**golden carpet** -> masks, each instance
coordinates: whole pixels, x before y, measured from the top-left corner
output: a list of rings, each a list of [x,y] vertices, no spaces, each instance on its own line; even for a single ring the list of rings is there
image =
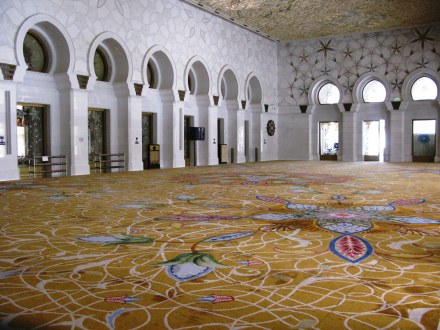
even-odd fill
[[[440,329],[440,168],[438,164],[349,163],[335,162],[268,162],[262,163],[118,173],[0,183],[0,329],[7,329],[386,329]]]

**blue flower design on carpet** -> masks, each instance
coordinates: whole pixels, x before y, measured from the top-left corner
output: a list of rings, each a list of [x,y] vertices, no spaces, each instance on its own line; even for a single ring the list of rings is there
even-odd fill
[[[177,281],[187,281],[199,278],[211,272],[216,268],[221,268],[228,267],[218,262],[211,254],[198,252],[196,248],[198,244],[205,242],[210,243],[216,242],[229,241],[246,237],[253,235],[255,232],[241,232],[216,236],[210,237],[195,243],[191,248],[192,253],[184,253],[164,262],[153,264],[151,266],[165,266],[167,275]]]
[[[225,266],[219,263],[215,258],[208,254],[204,253],[198,253],[194,252],[192,253],[188,253],[182,254],[172,259],[161,263],[155,264],[152,266],[167,266],[166,269],[168,276],[178,281],[186,281],[198,278],[203,276],[211,272],[215,267],[220,268]]]

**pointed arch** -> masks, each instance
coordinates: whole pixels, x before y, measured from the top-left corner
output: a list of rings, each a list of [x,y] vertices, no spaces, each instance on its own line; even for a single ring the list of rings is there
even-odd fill
[[[109,32],[103,32],[95,38],[90,46],[88,54],[88,65],[89,75],[96,80],[96,76],[94,68],[94,56],[98,47],[102,47],[106,52],[106,54],[109,58],[111,68],[111,72],[109,81],[116,82],[130,82],[132,78],[132,62],[130,52],[124,41],[116,34]]]
[[[363,91],[366,85],[372,81],[376,80],[383,84],[385,88],[386,94],[384,102],[389,101],[391,93],[391,89],[390,85],[385,76],[374,72],[370,72],[361,76],[356,82],[353,89],[353,99],[354,103],[366,103],[363,98]]]
[[[245,85],[246,100],[251,104],[262,104],[263,96],[263,91],[261,85],[261,81],[257,75],[253,72],[251,72],[248,76],[246,80]]]
[[[233,100],[238,100],[238,96],[240,95],[239,84],[238,85],[237,75],[234,69],[230,65],[225,65],[221,70],[219,74],[217,86],[218,88],[218,95],[224,99]]]
[[[24,21],[19,28],[15,41],[15,54],[18,67],[27,68],[27,66],[23,51],[23,46],[26,35],[29,31],[33,31],[41,37],[50,54],[48,54],[50,63],[46,73],[53,73],[66,72],[71,73],[74,71],[75,61],[75,56],[73,43],[69,34],[65,28],[58,20],[51,16],[44,14],[35,14]]]
[[[154,88],[161,89],[176,89],[177,73],[176,66],[173,60],[170,52],[164,47],[160,45],[155,45],[150,48],[147,52],[144,58],[142,65],[142,76],[144,84],[149,86],[150,88],[154,87],[149,85],[147,74],[149,62],[154,64],[157,75],[157,80]]]
[[[332,77],[328,76],[325,76],[315,80],[311,85],[309,89],[308,100],[309,104],[314,105],[318,105],[320,104],[319,99],[319,92],[323,86],[330,83],[337,87],[339,91],[339,99],[337,103],[341,103],[343,95],[342,91],[342,87],[338,81],[338,80]]]
[[[427,77],[431,79],[436,83],[437,87],[437,99],[440,99],[440,75],[436,72],[427,68],[421,68],[411,72],[405,79],[402,85],[402,100],[407,101],[413,100],[411,93],[411,89],[413,85],[418,79],[423,77]]]
[[[196,95],[211,95],[211,89],[212,83],[211,75],[208,64],[204,59],[199,56],[195,56],[190,59],[185,68],[184,75],[184,88],[188,91],[192,91]],[[190,86],[190,79],[193,79],[192,86]]]

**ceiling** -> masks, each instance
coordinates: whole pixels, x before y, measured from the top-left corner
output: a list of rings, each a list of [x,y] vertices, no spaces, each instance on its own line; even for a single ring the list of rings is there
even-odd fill
[[[348,34],[374,32],[395,29],[415,27],[435,23],[440,23],[440,0],[306,0],[185,0],[188,2],[237,23],[272,39],[285,42],[290,41],[321,38]]]

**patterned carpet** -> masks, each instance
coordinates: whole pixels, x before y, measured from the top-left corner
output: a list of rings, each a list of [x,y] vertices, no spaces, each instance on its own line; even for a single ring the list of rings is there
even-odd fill
[[[335,162],[268,162],[263,163],[106,174],[0,183],[0,329],[7,329],[386,329],[440,329],[440,168],[438,164],[349,163]]]

